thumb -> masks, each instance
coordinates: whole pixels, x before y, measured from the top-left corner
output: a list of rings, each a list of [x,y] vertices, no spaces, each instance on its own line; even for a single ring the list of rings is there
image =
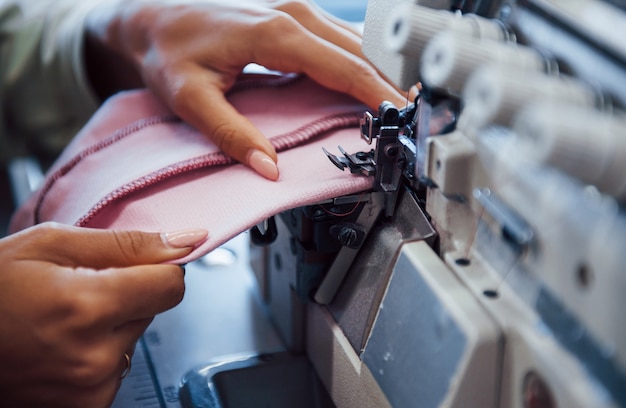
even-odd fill
[[[163,234],[134,231],[122,231],[82,228],[54,223],[44,223],[16,234],[16,236],[27,236],[25,242],[29,243],[24,248],[29,259],[37,259],[54,263],[59,265],[76,267],[80,266],[98,269],[160,263],[180,258],[191,252],[195,246],[206,239],[208,232],[203,229],[192,229]]]

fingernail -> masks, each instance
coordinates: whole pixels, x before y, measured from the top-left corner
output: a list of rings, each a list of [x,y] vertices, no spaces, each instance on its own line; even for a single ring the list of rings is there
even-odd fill
[[[279,173],[276,163],[267,155],[260,151],[255,149],[250,152],[248,159],[248,165],[258,173],[264,177],[270,180],[274,181],[278,179]]]
[[[175,248],[185,248],[192,247],[201,242],[205,240],[208,235],[208,231],[204,229],[188,229],[169,233],[165,233],[161,235],[164,243],[169,246]]]

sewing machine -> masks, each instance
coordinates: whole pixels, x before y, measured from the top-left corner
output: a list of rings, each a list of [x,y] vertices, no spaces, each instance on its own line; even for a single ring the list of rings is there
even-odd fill
[[[139,346],[131,375],[121,390],[116,406],[219,407],[492,407],[626,407],[626,325],[622,316],[626,291],[626,170],[626,4],[619,0],[438,1],[369,0],[364,27],[364,55],[403,90],[421,82],[421,94],[405,106],[381,105],[379,112],[364,112],[360,135],[372,145],[372,151],[348,152],[337,146],[327,146],[328,165],[374,180],[373,190],[278,214],[189,269],[190,288],[181,308],[157,318]],[[193,288],[200,279],[213,289],[199,293]],[[193,268],[209,268],[218,285],[203,271],[193,276]],[[237,296],[221,293],[238,281]],[[199,314],[214,322],[197,329]],[[253,272],[233,275],[233,267]],[[183,347],[192,351],[174,359]]]

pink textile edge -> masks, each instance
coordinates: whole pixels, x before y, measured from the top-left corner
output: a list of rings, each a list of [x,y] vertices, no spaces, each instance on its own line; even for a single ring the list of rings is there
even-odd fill
[[[322,146],[334,151],[338,143],[349,151],[363,150],[368,145],[360,139],[354,129],[345,129],[328,136],[283,152],[279,154],[279,161],[284,164],[279,182],[264,180],[241,164],[231,166],[207,168],[168,179],[154,187],[133,192],[132,199],[119,201],[107,206],[100,216],[86,223],[85,227],[163,232],[187,228],[206,228],[209,232],[209,238],[186,256],[175,263],[186,263],[197,259],[267,218],[286,210],[316,203],[344,195],[361,193],[371,189],[373,179],[340,171],[323,155]],[[167,216],[161,215],[164,210]]]
[[[189,262],[207,253],[270,216],[289,209],[348,194],[360,193],[371,188],[371,179],[340,172],[322,153],[322,145],[332,151],[338,143],[349,151],[362,150],[365,146],[356,128],[340,130],[333,128],[323,130],[324,136],[315,135],[318,130],[313,129],[311,135],[276,140],[279,157],[281,176],[280,182],[269,182],[241,164],[207,168],[202,156],[184,160],[148,173],[107,193],[75,223],[79,226],[165,232],[188,227],[206,227],[209,231],[209,238],[189,255],[177,262]],[[84,158],[78,151],[95,152],[94,147],[111,135],[112,130],[125,126],[132,126],[131,119],[142,121],[148,116],[167,115],[169,111],[156,101],[153,105],[140,107],[137,112],[123,112],[123,119],[120,124],[118,102],[127,98],[141,98],[142,91],[132,91],[115,97],[95,115],[81,135],[62,156],[66,160],[65,165],[72,168]],[[193,196],[207,186],[207,178],[218,189],[225,184],[237,185],[243,193],[233,195],[236,209],[244,212],[252,209],[251,213],[233,215],[232,208],[225,208],[222,213],[212,216],[211,201],[215,199],[214,191],[204,191],[202,196]],[[344,96],[334,97],[322,96],[341,107],[353,112],[341,112],[345,115],[360,115],[366,108]],[[246,201],[247,196],[266,199],[262,205],[255,206]],[[180,203],[194,201],[192,210],[181,211]],[[180,186],[185,186],[192,191],[184,196],[178,195]],[[62,176],[64,163],[62,161],[52,169]],[[11,230],[21,222],[18,215],[11,221]],[[69,166],[67,160],[73,156],[82,158]],[[239,98],[246,98],[245,92],[237,92]],[[286,103],[298,103],[299,96],[291,101]],[[36,200],[31,198],[30,211]],[[349,126],[356,125],[354,116]],[[227,201],[225,207],[233,207]],[[230,218],[236,222],[224,222]],[[339,116],[336,111],[330,116]],[[273,190],[278,186],[284,190]],[[250,103],[249,97],[244,103]],[[320,112],[329,112],[322,108]]]

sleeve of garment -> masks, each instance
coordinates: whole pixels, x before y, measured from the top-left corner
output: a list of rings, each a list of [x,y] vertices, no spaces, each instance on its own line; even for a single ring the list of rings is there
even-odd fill
[[[83,63],[83,50],[84,22],[87,14],[100,0],[0,0],[0,135],[0,160],[4,162],[17,155],[37,154],[44,157],[55,157],[86,121],[98,106],[97,99],[90,88]]]

